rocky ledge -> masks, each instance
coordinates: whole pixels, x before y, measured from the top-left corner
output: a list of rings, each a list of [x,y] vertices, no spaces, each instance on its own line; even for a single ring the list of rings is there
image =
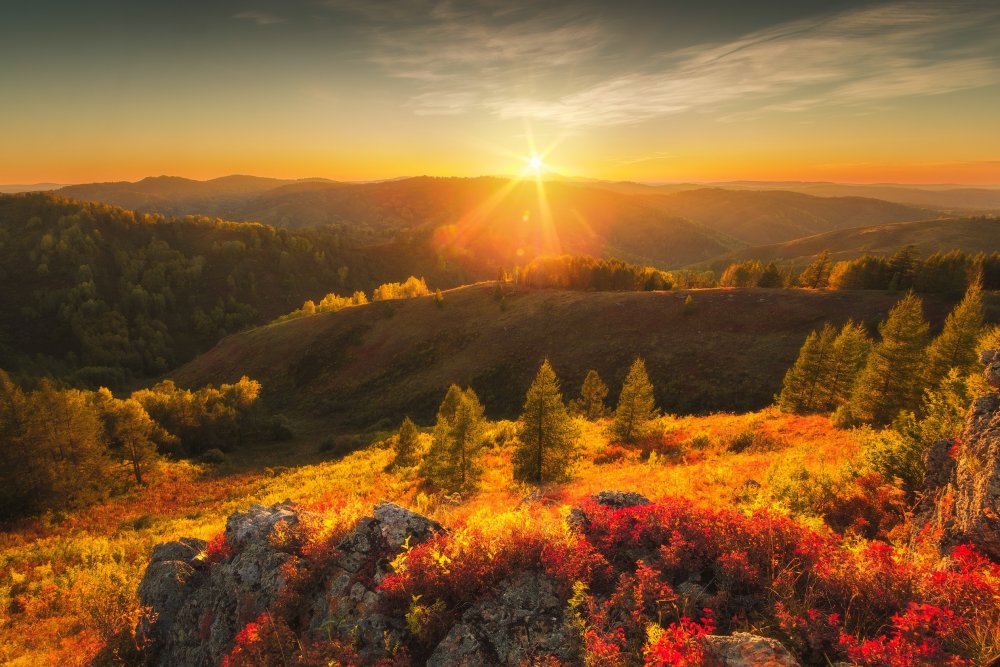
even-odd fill
[[[277,604],[292,575],[310,566],[286,536],[303,518],[293,503],[288,501],[267,507],[256,505],[227,519],[224,549],[213,549],[205,541],[187,538],[157,546],[139,588],[140,602],[152,612],[138,626],[139,635],[148,641],[147,658],[152,665],[218,666],[231,650],[238,631]],[[391,571],[393,557],[445,529],[436,522],[392,503],[380,503],[340,541],[312,590],[295,592],[303,598],[301,626],[316,639],[348,641],[365,665],[389,660],[391,648],[411,641],[406,619],[389,614],[378,585]],[[427,665],[506,665],[533,664],[541,657],[571,665],[579,654],[579,637],[565,616],[566,605],[557,593],[556,584],[539,571],[529,570],[511,576],[465,611],[426,658]],[[721,667],[794,666],[799,663],[775,640],[737,632],[731,636],[705,636],[706,650]],[[617,508],[646,504],[650,501],[635,493],[603,492],[592,498],[597,504]],[[588,518],[578,507],[567,518],[575,530],[586,530]]]

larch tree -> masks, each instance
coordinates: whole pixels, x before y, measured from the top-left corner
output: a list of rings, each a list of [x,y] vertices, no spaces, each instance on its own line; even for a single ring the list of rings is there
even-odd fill
[[[923,382],[922,366],[926,360],[925,353],[929,327],[922,314],[922,301],[911,292],[898,302],[891,310],[886,321],[879,325],[880,340],[872,349],[853,389],[849,408],[852,421],[883,425],[892,422],[902,409],[915,409],[920,399]]]
[[[631,367],[623,385],[613,420],[610,426],[610,433],[622,441],[630,443],[645,433],[651,421],[658,416],[652,387],[643,359],[637,356]]]
[[[519,442],[513,458],[515,479],[540,485],[546,482],[561,481],[569,478],[569,470],[575,458],[574,447],[578,432],[563,402],[558,379],[548,360],[544,360],[532,384],[528,389],[518,432]]]
[[[415,423],[408,417],[405,417],[398,432],[395,450],[395,457],[393,465],[399,467],[410,467],[414,466],[418,463],[419,451],[419,430]]]
[[[833,410],[849,402],[851,392],[859,374],[864,367],[869,353],[872,347],[872,342],[862,324],[849,320],[842,328],[833,343],[833,350],[828,371],[824,380],[824,403],[821,407],[825,410]]]
[[[479,460],[485,437],[484,409],[474,391],[470,387],[456,395],[450,390],[442,406],[434,429],[432,444],[424,460],[421,472],[425,478],[439,488],[452,492],[464,492],[474,489],[481,473]],[[451,402],[457,403],[452,411]]]
[[[926,387],[933,390],[948,374],[949,370],[956,369],[962,374],[972,371],[978,361],[977,342],[983,331],[984,323],[984,309],[981,285],[976,281],[967,290],[963,299],[947,317],[941,334],[934,339],[927,349],[927,360],[924,379]]]
[[[462,400],[464,393],[462,389],[456,384],[451,384],[447,391],[445,396],[440,405],[437,414],[437,418],[439,422],[443,419],[448,420],[453,420],[458,407]]]
[[[799,283],[804,287],[815,289],[824,288],[828,286],[831,272],[833,267],[828,250],[823,250],[820,254],[819,253],[799,276]]]
[[[821,403],[824,389],[823,382],[829,370],[834,341],[837,335],[833,326],[827,323],[820,332],[810,332],[801,348],[797,359],[785,375],[781,392],[778,398],[778,407],[785,412],[804,413],[816,411],[817,405]]]
[[[604,417],[607,411],[605,400],[609,391],[607,386],[602,380],[596,370],[590,369],[587,374],[582,385],[579,398],[571,402],[572,411],[591,421]]]

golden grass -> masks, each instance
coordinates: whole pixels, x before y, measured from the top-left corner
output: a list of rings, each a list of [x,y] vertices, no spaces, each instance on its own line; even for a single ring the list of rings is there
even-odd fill
[[[512,482],[510,450],[500,446],[488,450],[484,456],[485,471],[480,490],[460,501],[423,491],[414,470],[386,470],[394,455],[383,441],[336,461],[302,465],[288,470],[241,472],[222,476],[190,463],[169,463],[160,481],[141,491],[69,515],[27,521],[0,536],[0,663],[14,665],[87,664],[115,630],[131,624],[136,614],[134,593],[154,544],[186,535],[207,539],[223,530],[226,516],[252,503],[269,504],[289,498],[323,515],[323,526],[330,534],[345,531],[378,500],[390,500],[424,512],[449,527],[481,526],[504,514],[512,521],[527,515],[516,510],[533,488]],[[571,482],[542,489],[542,503],[532,504],[530,515],[542,531],[556,531],[567,508],[587,495],[604,489],[634,490],[649,497],[680,496],[713,506],[734,506],[737,491],[751,478],[766,488],[769,469],[778,461],[794,460],[812,471],[836,468],[855,457],[858,447],[850,433],[835,430],[824,417],[798,417],[769,410],[743,415],[721,414],[703,417],[663,417],[658,424],[664,435],[655,440],[673,455],[659,454],[644,462],[636,453],[609,464],[595,464],[594,457],[609,447],[601,423],[582,422],[581,457]],[[727,444],[744,432],[766,433],[769,449],[729,453]]]

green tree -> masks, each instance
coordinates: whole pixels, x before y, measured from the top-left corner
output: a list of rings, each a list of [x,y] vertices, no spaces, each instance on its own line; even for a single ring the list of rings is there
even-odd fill
[[[461,392],[451,417],[447,416],[449,406],[442,404],[434,430],[432,443],[421,470],[423,476],[437,487],[450,492],[464,492],[474,489],[481,473],[479,459],[485,438],[484,408],[473,390],[469,388]]]
[[[514,476],[516,480],[532,482],[540,485],[548,481],[560,481],[568,478],[570,467],[574,460],[574,443],[578,433],[563,402],[558,379],[548,360],[544,360],[534,380],[527,393],[518,433],[520,443],[514,454]]]
[[[622,441],[631,442],[645,433],[651,421],[658,416],[652,385],[650,382],[643,359],[637,356],[631,367],[623,385],[613,420],[610,426],[611,433]]]
[[[833,343],[833,352],[830,358],[829,370],[824,380],[824,403],[820,409],[833,410],[849,401],[852,389],[857,378],[864,366],[872,346],[872,343],[863,325],[849,320],[843,327]]]
[[[465,392],[456,384],[451,384],[437,412],[437,421],[439,422],[444,419],[449,421],[454,419],[457,409],[461,402]]]
[[[852,421],[883,425],[892,422],[902,409],[915,409],[920,396],[922,383],[922,365],[924,361],[929,327],[922,314],[922,301],[912,293],[908,294],[891,309],[886,321],[879,325],[880,340],[872,349],[853,389],[850,404],[850,416]]]
[[[815,289],[826,288],[829,284],[829,280],[832,269],[832,264],[828,250],[824,250],[818,254],[800,275],[799,280],[800,284],[804,287]]]
[[[101,388],[95,394],[96,405],[104,420],[105,437],[111,450],[129,466],[136,485],[142,486],[147,482],[148,474],[157,466],[158,458],[154,438],[158,426],[138,401],[131,398],[123,400],[114,398],[108,388]]]
[[[418,463],[419,449],[419,430],[415,423],[407,416],[403,421],[399,430],[396,443],[394,464],[395,466],[408,467],[414,466]]]
[[[974,368],[978,360],[976,345],[984,327],[984,310],[981,285],[974,282],[968,289],[963,299],[947,317],[941,334],[932,341],[927,350],[927,362],[924,379],[925,385],[929,388],[935,388],[948,373],[950,369],[957,369],[962,374],[967,373]]]
[[[604,417],[607,411],[605,400],[609,391],[607,387],[600,377],[596,370],[590,369],[587,374],[581,388],[581,394],[579,398],[571,401],[570,408],[575,413],[591,421]]]
[[[829,373],[834,342],[837,336],[836,331],[828,322],[819,333],[813,331],[807,337],[794,364],[786,373],[778,400],[778,407],[785,412],[802,413],[814,412],[822,402],[824,387],[824,381]]]
[[[784,284],[784,278],[781,271],[775,263],[771,260],[765,267],[757,281],[756,287],[767,288],[781,288]]]

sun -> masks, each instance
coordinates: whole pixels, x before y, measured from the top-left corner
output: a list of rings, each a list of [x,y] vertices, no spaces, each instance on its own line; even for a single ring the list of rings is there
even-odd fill
[[[524,173],[537,176],[546,170],[546,166],[541,155],[533,152],[525,161]]]

